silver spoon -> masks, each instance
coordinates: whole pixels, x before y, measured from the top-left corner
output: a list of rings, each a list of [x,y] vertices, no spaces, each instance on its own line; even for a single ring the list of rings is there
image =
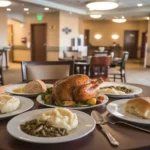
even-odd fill
[[[110,115],[107,115],[106,119],[107,121],[105,123],[107,122],[113,124],[118,124],[116,123],[123,124],[124,124],[132,127],[146,132],[150,133],[150,130],[142,128],[138,126],[122,121],[120,121],[113,119],[112,120]]]
[[[92,111],[91,115],[95,121],[97,125],[98,125],[102,128],[101,129],[108,139],[111,144],[115,146],[119,146],[119,142],[107,131],[105,129],[103,125],[103,123],[106,121],[104,119],[99,112],[95,111]]]

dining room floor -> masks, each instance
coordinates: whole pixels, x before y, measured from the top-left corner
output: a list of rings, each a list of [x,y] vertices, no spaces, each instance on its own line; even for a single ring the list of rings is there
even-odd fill
[[[126,66],[126,73],[127,83],[134,83],[139,84],[146,85],[150,86],[150,68],[145,68],[138,62],[140,61],[129,60]],[[10,63],[10,65],[9,69],[5,69],[3,70],[4,84],[10,84],[17,83],[21,83],[22,81],[21,64],[19,63]],[[117,82],[120,82],[120,80],[117,80]]]

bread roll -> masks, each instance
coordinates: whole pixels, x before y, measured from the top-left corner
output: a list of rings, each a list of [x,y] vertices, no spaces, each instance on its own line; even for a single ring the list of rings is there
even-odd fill
[[[24,93],[40,93],[45,92],[47,88],[44,82],[40,80],[34,80],[30,82],[24,87]]]
[[[150,119],[150,97],[142,97],[140,98],[135,98],[130,100],[126,103],[125,108],[126,112],[128,112],[135,115],[143,118]]]

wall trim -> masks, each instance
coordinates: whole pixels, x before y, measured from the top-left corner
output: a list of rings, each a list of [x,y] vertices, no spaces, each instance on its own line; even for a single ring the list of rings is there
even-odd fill
[[[13,50],[31,50],[28,48],[24,45],[13,45]]]
[[[19,61],[13,60],[13,63],[21,63],[23,61]]]
[[[150,68],[150,65],[146,65],[146,68]]]

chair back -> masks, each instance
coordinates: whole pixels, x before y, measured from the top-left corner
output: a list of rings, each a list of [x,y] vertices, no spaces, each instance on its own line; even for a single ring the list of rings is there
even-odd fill
[[[110,61],[111,61],[110,57],[101,56],[97,57],[99,56],[93,56],[91,60],[90,69],[90,77],[93,78],[100,78],[98,77],[107,78],[108,76],[108,68],[110,65]]]
[[[72,61],[53,61],[39,62],[33,61],[27,62],[29,61],[23,61],[22,64],[22,80],[25,81],[29,81],[37,79],[45,80],[54,79],[60,79],[70,75],[74,74],[74,62]]]
[[[129,56],[129,52],[125,51],[124,51],[121,63],[121,70],[126,68],[125,67],[125,66]]]

